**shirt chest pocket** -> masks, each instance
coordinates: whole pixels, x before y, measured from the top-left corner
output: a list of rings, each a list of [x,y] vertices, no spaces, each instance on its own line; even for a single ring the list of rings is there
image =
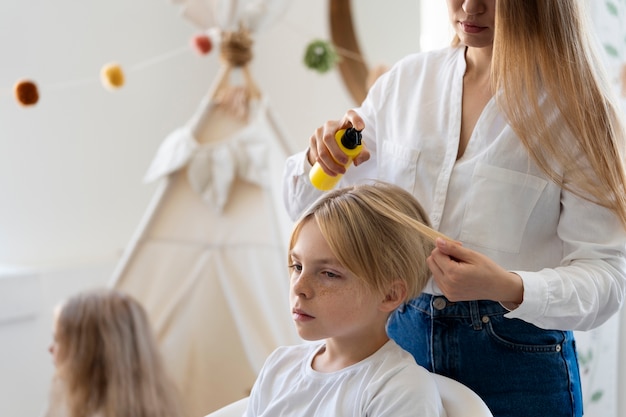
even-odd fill
[[[379,178],[384,181],[395,184],[405,189],[410,192],[414,192],[415,184],[417,173],[417,163],[420,153],[417,149],[407,149],[407,147],[390,141],[385,141],[382,145],[381,154],[379,158]]]
[[[460,237],[461,241],[470,243],[483,247],[511,253],[518,253],[530,217],[547,183],[545,179],[519,172],[493,166],[478,164],[475,169],[469,189],[469,198],[464,213],[464,217]]]

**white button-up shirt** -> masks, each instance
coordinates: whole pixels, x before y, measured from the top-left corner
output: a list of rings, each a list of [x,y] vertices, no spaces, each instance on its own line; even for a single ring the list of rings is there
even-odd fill
[[[620,308],[626,291],[626,232],[615,215],[608,210],[561,189],[536,166],[498,108],[494,98],[487,104],[478,120],[463,156],[457,160],[461,120],[463,76],[466,68],[463,46],[413,55],[402,60],[378,80],[357,112],[364,120],[363,140],[371,153],[371,159],[357,167],[350,167],[338,186],[377,179],[393,183],[413,193],[429,214],[433,227],[467,247],[486,255],[503,267],[520,275],[524,286],[524,302],[505,316],[519,318],[543,328],[570,330],[586,330],[600,325]],[[283,190],[287,211],[294,219],[320,194],[308,181],[309,163],[302,151],[286,161]],[[556,129],[562,129],[558,115],[551,115],[548,122]],[[425,291],[434,294],[442,294],[432,279]],[[559,170],[566,179],[567,171]]]

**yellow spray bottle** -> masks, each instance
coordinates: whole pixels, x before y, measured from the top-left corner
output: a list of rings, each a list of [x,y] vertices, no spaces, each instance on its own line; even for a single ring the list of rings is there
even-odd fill
[[[361,152],[362,148],[361,132],[353,128],[351,128],[338,130],[335,135],[335,140],[344,153],[349,157],[348,161],[345,165],[346,169],[350,166],[354,158]],[[324,172],[321,166],[316,161],[309,174],[310,181],[313,185],[320,190],[325,191],[331,190],[336,186],[342,175],[331,176]]]

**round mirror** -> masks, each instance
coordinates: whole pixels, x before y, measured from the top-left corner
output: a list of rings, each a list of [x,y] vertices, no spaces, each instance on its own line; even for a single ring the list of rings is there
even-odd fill
[[[360,0],[329,0],[329,18],[332,41],[341,57],[338,68],[347,89],[356,103],[361,103],[365,97],[372,78],[379,74],[383,68],[388,67],[407,54],[444,46],[450,43],[451,33],[447,18],[447,9],[444,1],[395,0],[391,2]]]
[[[421,51],[421,9],[419,0],[393,0],[392,2],[360,0],[352,0],[353,7],[352,16],[355,35],[362,48],[361,52],[364,60],[372,68],[379,65],[390,66],[403,57],[410,53]]]

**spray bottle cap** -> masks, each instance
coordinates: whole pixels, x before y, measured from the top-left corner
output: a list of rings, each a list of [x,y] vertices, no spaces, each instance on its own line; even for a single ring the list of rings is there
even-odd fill
[[[357,130],[351,127],[345,130],[345,132],[341,139],[341,142],[344,147],[348,149],[354,149],[361,144],[362,138],[361,131]]]

